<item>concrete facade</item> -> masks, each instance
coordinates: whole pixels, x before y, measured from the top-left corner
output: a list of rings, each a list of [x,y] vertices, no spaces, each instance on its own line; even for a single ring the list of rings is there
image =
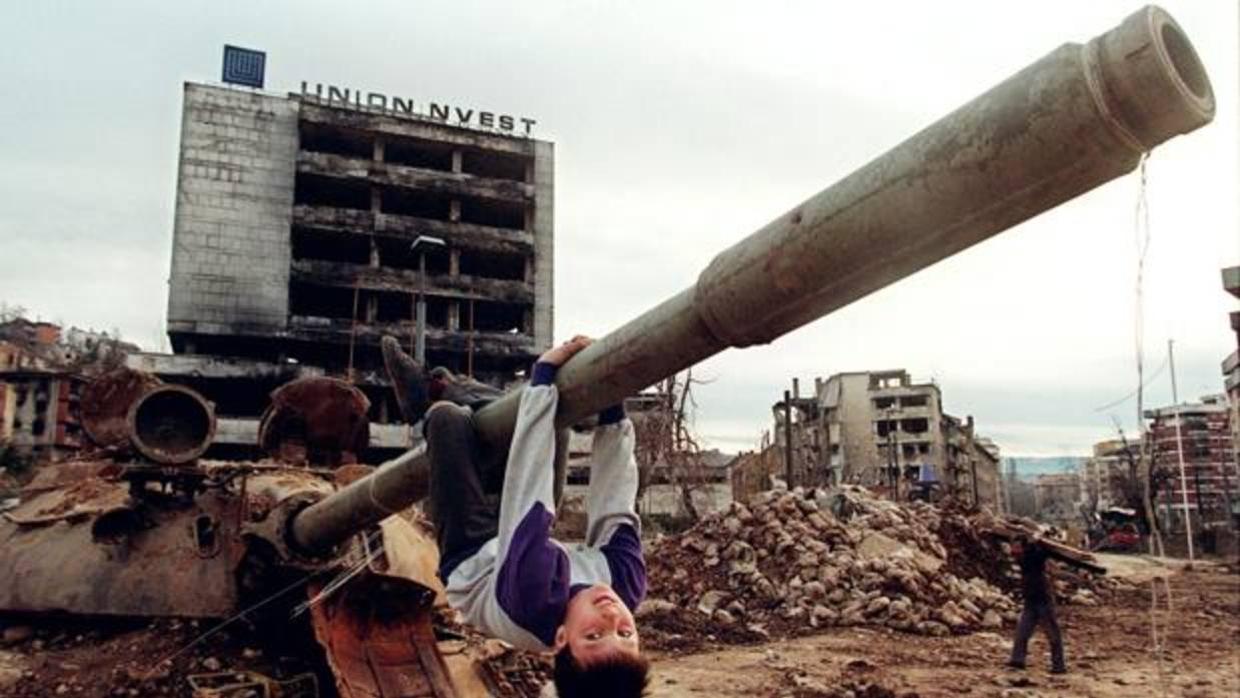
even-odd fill
[[[552,342],[554,302],[554,145],[497,131],[481,131],[416,116],[377,109],[308,93],[280,95],[222,86],[185,83],[167,329],[176,355],[199,355],[203,361],[144,358],[164,380],[189,384],[215,402],[222,417],[255,418],[265,405],[265,395],[290,373],[350,377],[372,400],[372,423],[399,421],[383,370],[379,342],[386,333],[398,337],[412,350],[417,296],[427,299],[427,361],[499,385],[507,384]],[[445,245],[410,249],[419,235],[442,239]]]
[[[1038,520],[1064,527],[1078,524],[1082,521],[1079,505],[1081,497],[1081,477],[1075,473],[1063,473],[1059,474],[1040,474],[1033,480],[1034,508]]]
[[[287,328],[290,255],[289,231],[294,191],[294,167],[298,142],[298,102],[252,91],[185,83],[167,324],[175,349],[192,353],[202,338],[236,334],[266,336],[280,334]]]
[[[1081,484],[1083,500],[1088,507],[1098,511],[1114,506],[1128,506],[1129,504],[1120,486],[1120,480],[1127,477],[1131,464],[1141,457],[1139,444],[1127,444],[1123,439],[1109,439],[1094,444],[1091,457],[1084,462],[1081,471]]]
[[[873,486],[888,485],[897,472],[902,480],[920,478],[924,466],[934,468],[940,475],[944,470],[946,454],[943,433],[941,395],[938,386],[932,383],[914,384],[906,370],[837,374],[816,384],[817,399],[820,406],[825,438],[824,448],[832,471],[839,480]]]
[[[838,373],[824,380],[816,378],[813,395],[803,397],[796,379],[787,399],[774,404],[773,448],[793,456],[772,474],[786,480],[790,464],[792,485],[821,486],[844,483],[860,484],[902,499],[924,495],[935,496],[952,495],[997,511],[1001,506],[998,447],[975,433],[972,417],[962,420],[943,413],[941,391],[935,383],[914,383],[906,370],[887,371]],[[766,467],[775,466],[765,458]]]

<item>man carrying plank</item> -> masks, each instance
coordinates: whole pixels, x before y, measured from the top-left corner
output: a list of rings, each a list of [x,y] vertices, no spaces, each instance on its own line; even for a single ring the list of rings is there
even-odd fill
[[[1066,674],[1063,642],[1056,615],[1054,597],[1046,572],[1046,563],[1050,555],[1038,537],[1020,536],[1013,545],[1013,553],[1018,559],[1021,573],[1023,605],[1008,667],[1025,670],[1028,644],[1036,627],[1040,625],[1044,628],[1051,648],[1051,674]]]

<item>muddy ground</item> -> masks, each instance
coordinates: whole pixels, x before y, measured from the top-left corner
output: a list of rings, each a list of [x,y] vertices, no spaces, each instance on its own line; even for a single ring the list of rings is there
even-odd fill
[[[765,697],[894,696],[933,698],[952,696],[1083,696],[1105,698],[1140,696],[1182,696],[1232,698],[1240,695],[1240,576],[1217,565],[1171,570],[1140,559],[1111,558],[1112,572],[1137,582],[1131,589],[1118,591],[1106,606],[1061,606],[1059,612],[1068,654],[1069,674],[1050,676],[1048,648],[1040,632],[1031,643],[1029,669],[1022,672],[1002,667],[1010,650],[1012,630],[941,638],[915,636],[881,629],[839,628],[808,637],[750,645],[704,647],[690,654],[662,653],[656,660],[655,698],[711,696]],[[1166,622],[1165,659],[1161,663],[1153,650],[1150,629],[1150,577],[1169,572],[1175,613],[1158,617]]]
[[[1133,580],[1134,586],[1115,592],[1103,606],[1060,606],[1070,668],[1068,676],[1049,676],[1046,643],[1036,634],[1027,672],[1004,669],[1012,631],[937,638],[869,628],[833,628],[803,637],[760,642],[750,637],[696,638],[691,650],[656,649],[653,698],[717,696],[821,698],[850,695],[854,698],[973,696],[1090,696],[1112,698],[1135,696],[1240,696],[1240,575],[1219,565],[1165,566],[1142,558],[1106,556],[1113,575]],[[0,647],[0,696],[190,696],[187,676],[217,671],[250,670],[288,678],[306,671],[309,667],[271,660],[260,639],[235,626],[186,647],[211,627],[205,624],[171,620],[103,623],[32,621],[23,623],[4,618],[5,646]],[[1156,575],[1168,576],[1175,612],[1158,616],[1165,625],[1167,651],[1161,664],[1151,645],[1149,580]]]

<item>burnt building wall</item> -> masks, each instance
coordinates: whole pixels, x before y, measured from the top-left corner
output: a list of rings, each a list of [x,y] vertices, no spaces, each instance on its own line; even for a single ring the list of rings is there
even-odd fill
[[[417,294],[427,296],[427,361],[503,385],[551,343],[553,322],[554,156],[552,143],[500,133],[476,130],[302,94],[284,97],[230,88],[187,84],[169,308],[169,332],[175,351],[278,361],[293,359],[335,374],[382,380],[379,339],[389,333],[412,347]],[[445,244],[414,251],[410,246],[420,235],[443,239]]]
[[[167,325],[176,349],[193,352],[203,337],[240,334],[267,336],[283,333],[288,322],[289,230],[293,197],[293,165],[297,151],[297,104],[286,99],[254,92],[187,83],[184,88],[181,142],[173,233],[173,247]]]

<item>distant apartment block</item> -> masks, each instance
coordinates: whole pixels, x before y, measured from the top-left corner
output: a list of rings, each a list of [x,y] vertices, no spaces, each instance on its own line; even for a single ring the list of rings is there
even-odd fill
[[[1081,477],[1075,473],[1057,473],[1053,474],[1040,474],[1033,480],[1034,508],[1038,519],[1061,526],[1081,523],[1081,514],[1079,507],[1081,496]]]
[[[1240,485],[1231,435],[1230,409],[1222,395],[1203,398],[1202,402],[1176,405],[1145,411],[1145,417],[1150,420],[1148,435],[1153,468],[1166,479],[1167,486],[1160,489],[1157,508],[1172,512],[1175,519],[1183,521],[1186,500],[1188,514],[1196,521],[1227,521],[1228,515],[1240,501]],[[1180,473],[1181,459],[1184,465],[1184,478]]]
[[[1081,470],[1081,487],[1083,500],[1088,504],[1092,503],[1097,511],[1113,506],[1129,506],[1121,485],[1126,480],[1136,483],[1140,478],[1133,477],[1131,472],[1141,456],[1139,443],[1130,443],[1120,439],[1109,439],[1094,444],[1091,456],[1082,463]]]

